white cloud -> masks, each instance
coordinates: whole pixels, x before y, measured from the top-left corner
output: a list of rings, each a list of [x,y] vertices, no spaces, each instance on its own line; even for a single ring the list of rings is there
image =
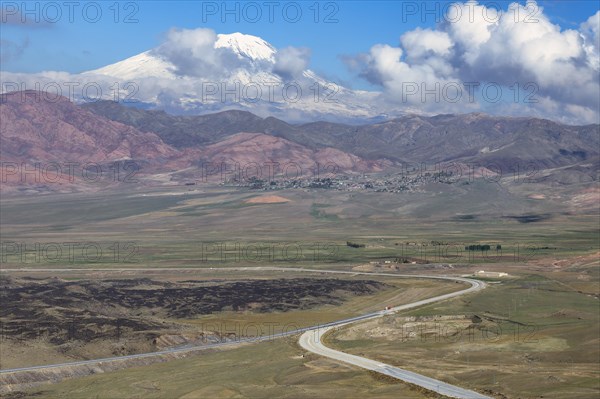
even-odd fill
[[[530,109],[533,114],[541,112],[547,117],[558,118],[576,123],[599,122],[600,94],[598,44],[600,25],[600,11],[591,17],[577,30],[564,30],[552,23],[535,2],[531,1],[524,5],[513,3],[500,13],[472,1],[449,7],[448,18],[434,30],[417,28],[402,35],[399,48],[380,44],[373,46],[369,52],[355,58],[354,63],[362,64],[361,75],[382,86],[389,100],[414,105],[420,101],[424,111],[441,112],[443,108],[454,108],[456,112],[464,111],[465,101],[437,103],[421,96],[407,96],[407,84],[415,83],[431,90],[437,82],[441,87],[468,82],[494,83],[505,87],[505,98],[513,98],[513,93],[508,88],[516,83],[522,88],[529,84],[535,85],[536,102],[519,105]],[[480,106],[489,111],[497,109],[496,105],[485,104],[479,96],[479,104],[467,104],[471,106]],[[556,103],[551,112],[546,113],[548,102]],[[461,100],[467,100],[466,94]]]
[[[587,56],[589,65],[598,72],[600,69],[600,11],[598,11],[580,26],[580,33],[584,41],[584,50]]]
[[[435,31],[427,29],[416,28],[415,30],[405,33],[400,40],[403,48],[405,48],[407,52],[407,58],[417,59],[421,59],[431,55],[440,56],[449,56],[453,43],[447,32]]]
[[[465,3],[457,3],[453,4],[449,7],[447,15],[442,24],[441,30],[447,33],[452,39],[454,44],[458,46],[463,59],[468,62],[477,54],[480,47],[490,39],[491,35],[491,29],[497,25],[499,14],[494,10],[490,10],[474,1],[469,1]]]
[[[197,29],[172,29],[168,31],[162,44],[154,50],[155,54],[161,57],[174,65],[176,73],[183,76],[192,76],[206,78],[217,78],[234,69],[243,67],[249,62],[237,56],[231,49],[225,48],[215,48],[215,44],[217,40],[217,35],[212,29],[199,28]]]
[[[279,75],[285,79],[290,79],[299,77],[308,67],[310,60],[310,49],[306,48],[287,47],[278,51],[275,57],[275,63],[273,67],[273,72]]]
[[[441,113],[461,113],[479,110],[496,114],[544,117],[572,124],[599,122],[600,12],[592,16],[577,29],[564,30],[551,22],[534,2],[523,5],[514,3],[497,15],[494,10],[471,1],[449,7],[449,14],[462,17],[441,23],[434,29],[417,28],[401,35],[398,46],[374,44],[369,52],[345,60],[361,76],[382,87],[381,91],[352,91],[336,85],[334,97],[325,92],[328,82],[308,70],[310,49],[290,47],[277,50],[260,38],[240,34],[218,35],[210,29],[171,29],[157,48],[108,67],[78,75],[55,72],[44,72],[36,75],[3,73],[3,80],[9,82],[25,82],[28,89],[58,81],[65,91],[68,82],[79,82],[83,86],[86,82],[100,85],[104,99],[114,99],[114,81],[121,81],[120,99],[132,92],[123,88],[126,82],[133,81],[139,87],[134,98],[172,110],[195,112],[208,112],[235,105],[265,115],[276,115],[289,120],[294,111],[318,119],[324,114],[354,117],[369,117],[384,114],[395,116],[404,112]],[[482,97],[481,90],[473,99],[467,85],[471,82],[496,83],[504,87],[504,101],[493,103]],[[236,81],[248,85],[257,81],[263,90],[258,102],[246,101],[255,92],[236,89],[237,101],[230,93]],[[518,83],[520,100],[533,93],[535,103],[512,103],[514,83]],[[286,84],[293,82],[303,94],[298,101],[290,101],[288,94]],[[207,84],[220,84],[217,94],[207,95]],[[319,93],[316,97],[314,87],[318,81]]]

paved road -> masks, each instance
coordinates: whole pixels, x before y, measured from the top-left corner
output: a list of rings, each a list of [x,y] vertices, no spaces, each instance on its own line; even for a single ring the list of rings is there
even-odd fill
[[[333,326],[307,331],[300,337],[299,344],[305,349],[314,353],[366,369],[378,372],[450,397],[469,399],[490,399],[490,397],[428,377],[406,370],[373,360],[332,349],[324,345],[321,339],[331,329],[355,323],[359,320],[347,320]],[[388,311],[383,311],[363,316],[360,320],[374,319],[389,313],[409,309],[460,295],[485,288],[485,284],[476,280],[464,279],[458,279],[469,283],[473,285],[468,289],[392,308]]]
[[[306,272],[315,273],[399,277],[446,280],[467,283],[472,286],[463,290],[430,298],[380,311],[341,320],[317,326],[308,327],[266,336],[242,338],[231,341],[206,344],[199,346],[187,346],[147,353],[57,364],[26,367],[0,370],[0,374],[26,372],[34,370],[47,370],[60,367],[84,365],[98,365],[102,363],[163,356],[169,354],[186,353],[247,343],[266,341],[302,333],[299,342],[303,348],[314,353],[358,366],[369,370],[373,370],[451,397],[469,399],[492,399],[483,395],[405,370],[369,359],[334,350],[323,345],[320,338],[330,329],[384,316],[388,314],[459,296],[485,288],[485,283],[480,281],[466,278],[449,276],[408,275],[389,273],[377,273],[331,270],[295,268],[262,267],[245,267],[239,268],[219,269],[230,271],[249,271]],[[173,269],[149,268],[121,269],[102,268],[98,269],[3,269],[3,271],[21,272],[34,271],[62,272],[83,271],[149,271],[154,270],[177,271],[183,270],[192,271],[205,271],[218,269],[196,268],[181,268]]]

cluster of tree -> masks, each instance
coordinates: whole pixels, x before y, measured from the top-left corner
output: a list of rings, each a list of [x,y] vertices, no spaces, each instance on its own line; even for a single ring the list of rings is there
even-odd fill
[[[365,247],[365,244],[361,244],[355,243],[348,241],[347,240],[346,245],[353,248],[361,248]]]
[[[471,245],[465,246],[465,250],[470,251],[489,251],[492,247],[488,244],[474,244],[476,245]],[[495,249],[498,251],[502,249],[501,244],[497,244]]]

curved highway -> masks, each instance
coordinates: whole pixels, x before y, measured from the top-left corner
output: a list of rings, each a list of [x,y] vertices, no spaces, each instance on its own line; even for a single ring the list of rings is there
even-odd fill
[[[387,375],[449,397],[469,399],[491,399],[490,397],[428,377],[406,370],[373,360],[332,349],[324,345],[321,339],[326,333],[335,328],[355,323],[360,320],[351,320],[322,328],[304,332],[299,340],[300,346],[313,353]],[[454,297],[485,288],[485,283],[475,280],[460,278],[445,277],[444,279],[471,283],[471,287],[467,289],[395,307],[388,310],[374,313],[369,317],[362,317],[360,321],[381,317],[390,313],[413,308]]]
[[[308,327],[265,336],[243,338],[230,341],[194,346],[186,346],[154,352],[64,363],[17,368],[0,370],[0,374],[27,372],[35,370],[47,370],[55,368],[83,365],[99,365],[103,363],[143,358],[158,357],[169,354],[188,353],[213,348],[217,348],[244,343],[259,342],[302,333],[299,343],[303,348],[311,352],[366,369],[378,372],[450,397],[469,399],[492,399],[476,392],[457,387],[422,375],[369,359],[349,354],[326,347],[321,341],[321,337],[331,329],[362,321],[378,318],[388,314],[421,306],[455,297],[480,290],[486,287],[485,283],[473,279],[449,276],[409,275],[389,273],[380,273],[294,268],[264,267],[245,267],[225,270],[232,271],[284,271],[336,274],[340,274],[410,278],[434,279],[468,283],[470,287],[462,290],[394,307],[388,310],[379,311],[316,326]],[[35,271],[69,272],[78,271],[157,271],[162,269],[155,268],[115,269],[35,269]],[[169,269],[169,271],[182,270],[190,271],[195,269],[187,268]],[[5,269],[2,271],[30,271],[26,269]],[[211,270],[202,267],[201,270]]]

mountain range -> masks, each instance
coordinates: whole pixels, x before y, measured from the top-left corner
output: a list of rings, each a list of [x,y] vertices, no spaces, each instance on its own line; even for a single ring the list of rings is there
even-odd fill
[[[21,171],[9,170],[14,164],[23,171],[35,171],[36,164],[43,174],[47,168],[50,175],[57,167],[63,169],[72,164],[82,168],[86,165],[99,169],[112,166],[116,163],[133,162],[140,168],[140,175],[151,176],[191,169],[201,170],[203,164],[257,164],[276,163],[297,165],[305,174],[317,164],[334,163],[343,172],[379,172],[390,162],[383,160],[368,160],[330,146],[309,147],[272,133],[280,130],[276,126],[292,126],[272,118],[262,119],[246,112],[234,111],[192,118],[171,116],[161,112],[140,110],[109,102],[101,102],[98,107],[80,106],[63,97],[50,101],[38,92],[27,91],[4,94],[0,105],[0,158],[3,163],[3,188],[38,185],[47,190],[59,189],[64,179],[56,181],[31,176],[24,180]],[[191,133],[200,120],[204,121],[202,135]],[[116,116],[112,119],[99,111],[104,108],[112,110],[123,119]],[[244,129],[248,120],[256,120],[255,129]],[[272,131],[262,128],[270,123],[275,123]],[[161,133],[163,137],[148,129],[149,126]],[[89,167],[74,174],[88,173]],[[148,126],[137,125],[145,120]]]
[[[408,115],[383,122],[355,126],[329,122],[316,122],[305,124],[291,124],[273,117],[262,118],[248,112],[238,111],[226,111],[209,115],[191,116],[174,116],[161,111],[149,111],[123,106],[114,102],[102,101],[83,105],[82,108],[112,120],[132,126],[142,131],[156,133],[167,143],[176,148],[184,148],[211,144],[238,133],[260,133],[281,138],[312,149],[331,147],[373,161],[387,160],[394,163],[429,163],[459,161],[469,163],[481,163],[509,167],[519,162],[523,163],[534,162],[542,169],[598,161],[600,141],[599,125],[570,126],[543,119],[529,118],[495,117],[480,113],[452,115],[439,115],[431,117]]]
[[[426,165],[429,171],[437,163],[456,163],[484,168],[504,174],[532,171],[562,175],[561,182],[581,181],[580,175],[588,176],[586,181],[596,181],[600,163],[600,125],[571,126],[536,118],[496,117],[478,113],[429,117],[409,115],[383,122],[356,126],[329,122],[316,122],[305,124],[291,124],[273,117],[262,118],[248,112],[234,110],[199,116],[171,115],[163,111],[144,110],[108,101],[77,105],[64,98],[48,102],[40,93],[30,91],[4,94],[0,106],[1,134],[1,161],[25,164],[56,162],[100,163],[134,161],[142,166],[145,174],[152,175],[201,168],[202,163],[258,164],[273,163],[284,164],[295,163],[306,171],[316,164],[336,164],[340,173],[359,173],[392,172],[408,165]]]

